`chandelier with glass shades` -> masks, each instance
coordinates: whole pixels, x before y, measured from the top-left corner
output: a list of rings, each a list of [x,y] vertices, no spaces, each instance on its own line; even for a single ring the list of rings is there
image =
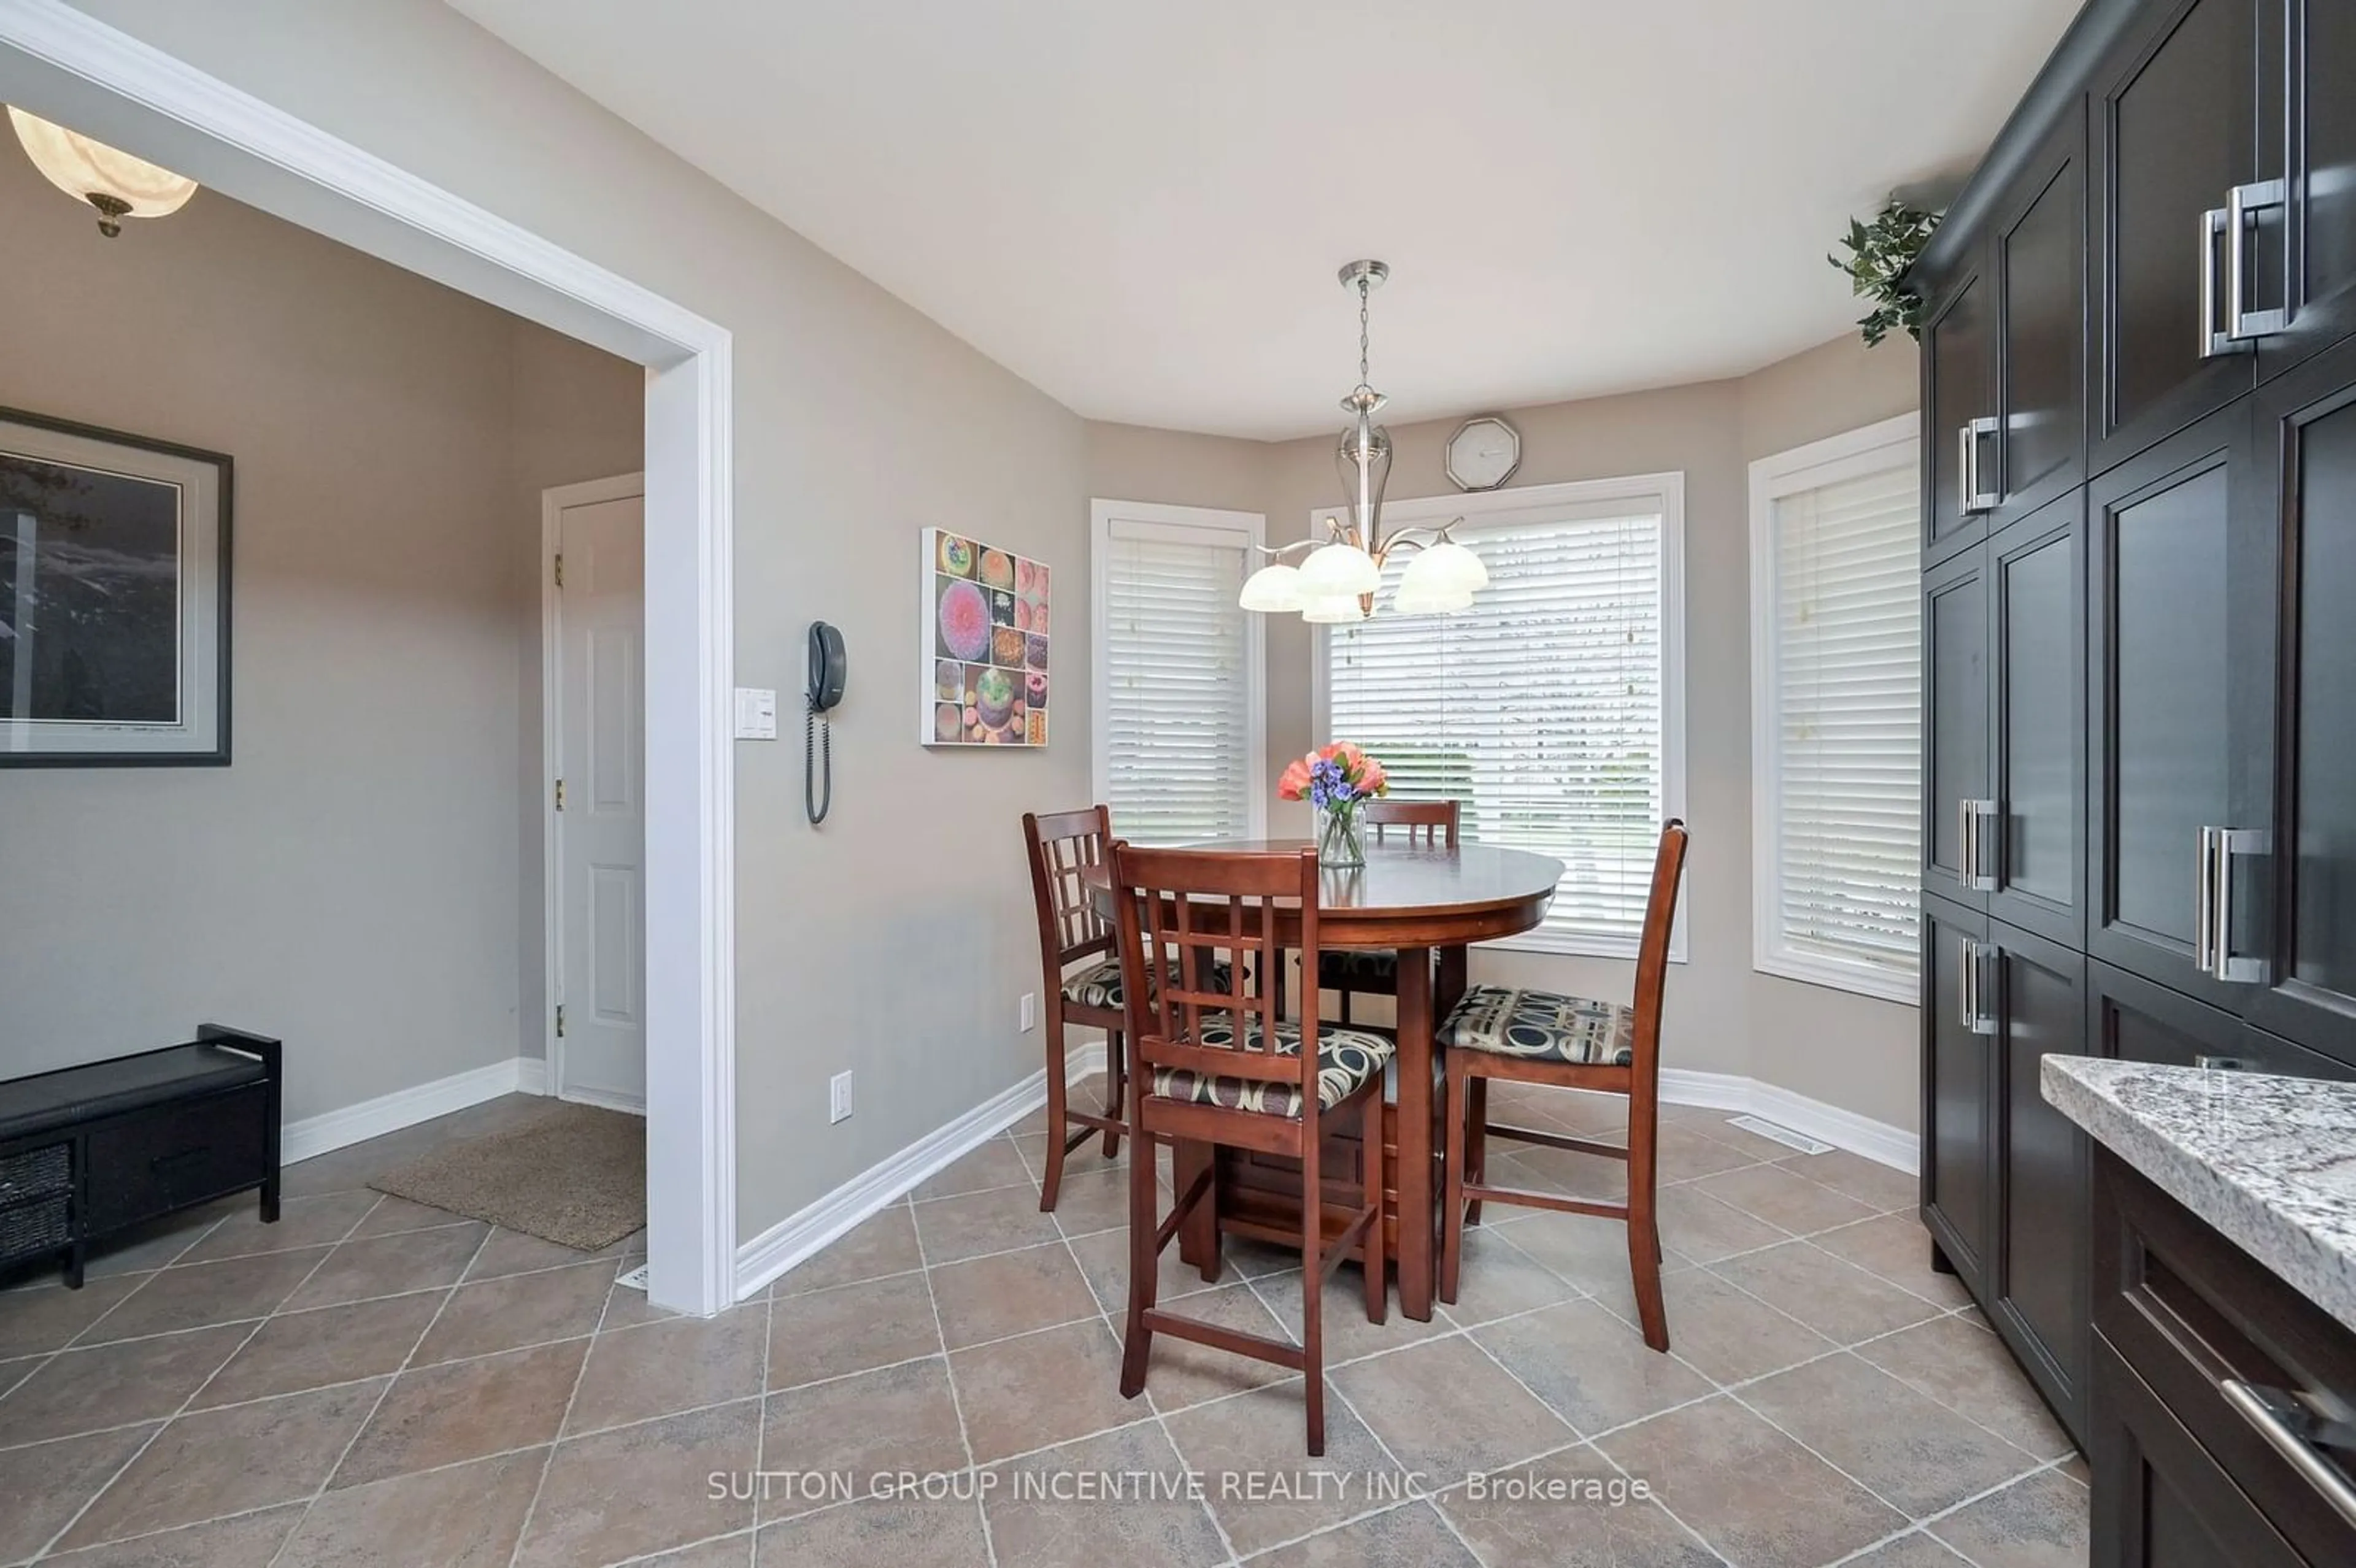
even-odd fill
[[[1259,613],[1298,613],[1306,624],[1349,624],[1369,618],[1387,558],[1408,557],[1391,606],[1399,614],[1453,613],[1471,608],[1474,593],[1488,583],[1488,572],[1475,554],[1449,537],[1459,518],[1435,528],[1410,527],[1382,533],[1380,507],[1393,453],[1389,435],[1373,418],[1387,400],[1371,387],[1368,377],[1368,303],[1371,292],[1387,279],[1389,268],[1378,260],[1348,262],[1338,272],[1342,284],[1357,292],[1360,303],[1360,379],[1340,405],[1354,416],[1336,450],[1336,464],[1347,499],[1348,517],[1326,517],[1323,535],[1261,551],[1272,559],[1246,580],[1238,600],[1242,608]],[[1306,551],[1297,567],[1284,558]]]
[[[177,211],[198,189],[197,182],[10,105],[7,112],[22,146],[41,175],[60,190],[97,209],[100,232],[108,239],[119,236],[123,218],[159,218]]]

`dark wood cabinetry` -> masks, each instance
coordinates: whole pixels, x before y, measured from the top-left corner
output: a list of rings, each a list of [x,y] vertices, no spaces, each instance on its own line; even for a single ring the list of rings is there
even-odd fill
[[[2226,261],[2225,208],[2231,190],[2254,179],[2255,0],[2169,0],[2144,7],[2138,25],[2118,42],[2089,92],[2094,176],[2090,293],[2096,304],[2094,470],[2099,471],[2233,400],[2253,385],[2254,359],[2230,340],[2219,293]]]
[[[2356,7],[2320,0],[2091,0],[1933,239],[1912,280],[1927,304],[1923,343],[1923,1217],[1933,1239],[2072,1433],[2084,1440],[2099,1358],[2089,1331],[2089,1147],[2038,1093],[2037,1059],[2057,1050],[2242,1070],[2356,1076]],[[2159,1425],[2142,1424],[2147,1523],[2182,1509],[2189,1562],[2201,1520],[2218,1517]]]
[[[2200,964],[2202,830],[2231,821],[2234,752],[2233,585],[2238,566],[2232,495],[2246,413],[2235,404],[2100,477],[2090,488],[2090,533],[2087,949],[2108,962],[2214,1000],[2227,998]]]
[[[2285,134],[2278,153],[2261,145],[2262,175],[2279,173],[2285,183],[2281,261],[2283,294],[2290,308],[2282,331],[2259,344],[2260,376],[2271,378],[2356,332],[2356,95],[2349,87],[2350,62],[2356,62],[2356,8],[2340,0],[2291,0],[2265,16],[2279,32],[2280,82],[2286,96],[2279,113]],[[2273,46],[2276,34],[2262,33],[2263,46]]]
[[[2106,1150],[2094,1155],[2093,1200],[2092,1563],[2095,1568],[2153,1568],[2179,1563],[2321,1565],[2356,1562],[2356,1454],[2327,1422],[2356,1395],[2356,1336]]]
[[[2086,1153],[2083,1137],[2039,1093],[2039,1063],[2046,1053],[2078,1051],[2084,1021],[2084,957],[2074,949],[1940,901],[1925,901],[1923,968],[1932,980],[1922,1021],[1924,1055],[1923,1212],[1940,1254],[1987,1307],[1991,1321],[2050,1402],[2075,1429],[2083,1409],[2085,1339],[2083,1226],[2054,1221],[2084,1207]]]
[[[2233,667],[2242,681],[2234,695],[2259,734],[2238,758],[2233,826],[2244,830],[2252,853],[2218,856],[2216,906],[2224,925],[2214,940],[2220,969],[2240,976],[2241,1011],[2255,1024],[2325,1054],[2356,1063],[2356,341],[2342,344],[2261,388],[2253,401],[2241,518],[2250,558]]]
[[[1986,470],[2000,428],[1995,411],[1993,372],[1996,308],[1981,269],[1982,257],[1975,253],[1933,302],[1922,338],[1924,427],[1922,511],[1926,560],[1935,561],[1986,539],[1988,514],[1997,505]]]
[[[1981,955],[1989,931],[1986,915],[1935,900],[1924,901],[1921,967],[1926,983],[1920,1021],[1922,1052],[1922,1215],[1944,1263],[1984,1301],[1996,1234],[1995,1135],[1999,1094],[1998,1061],[1987,1036],[1994,1023],[1976,1000],[1989,971]]]

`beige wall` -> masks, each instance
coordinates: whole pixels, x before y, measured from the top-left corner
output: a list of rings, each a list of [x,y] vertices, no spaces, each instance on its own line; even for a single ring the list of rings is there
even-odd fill
[[[1058,568],[1056,672],[1087,670],[1087,483],[1082,421],[434,0],[320,6],[310,0],[84,0],[84,11],[717,322],[734,334],[737,679],[786,694],[784,737],[736,748],[739,1232],[749,1238],[1038,1069],[1042,1040],[1017,1029],[1016,998],[1040,983],[1017,822],[1023,809],[1086,800],[1089,775],[1086,703],[1058,700],[1054,745],[1039,752],[937,753],[917,745],[918,530],[949,523]],[[851,657],[848,691],[834,725],[834,816],[816,831],[803,821],[800,738],[791,718],[806,623],[821,615],[842,628]],[[826,1078],[845,1067],[858,1073],[857,1115],[828,1125]]]
[[[171,1042],[209,1019],[283,1035],[289,1042],[287,1115],[302,1118],[510,1057],[539,1031],[519,1004],[538,965],[538,486],[638,466],[641,377],[636,368],[208,191],[177,217],[103,240],[88,214],[46,186],[11,144],[0,147],[0,229],[8,233],[7,283],[0,297],[0,404],[222,452],[233,457],[232,764],[225,769],[0,770],[0,1076]]]
[[[1738,379],[1509,411],[1524,451],[1515,485],[1537,485],[1676,469],[1686,474],[1687,814],[1695,832],[1687,870],[1687,963],[1672,970],[1665,1058],[1673,1067],[1756,1077],[1907,1129],[1918,1122],[1913,1009],[1754,973],[1750,963],[1751,837],[1747,464],[1751,459],[1910,411],[1916,404],[1916,357],[1903,342],[1869,351],[1849,336]],[[1339,504],[1331,453],[1336,433],[1273,445],[1091,425],[1089,481],[1099,496],[1266,511],[1271,543],[1305,537],[1313,511]],[[1310,628],[1280,615],[1269,624],[1269,755],[1295,755],[1321,739],[1312,732]],[[1603,995],[1625,993],[1627,965],[1535,955],[1482,954],[1475,975]],[[1443,447],[1456,420],[1393,426],[1392,499],[1447,494]],[[1297,807],[1276,807],[1275,831],[1306,831]]]

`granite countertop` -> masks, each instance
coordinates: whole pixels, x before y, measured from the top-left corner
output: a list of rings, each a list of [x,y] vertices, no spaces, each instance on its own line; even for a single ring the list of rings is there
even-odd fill
[[[2118,1157],[2350,1328],[2356,1329],[2356,1083],[2051,1054],[2041,1060],[2043,1096]]]

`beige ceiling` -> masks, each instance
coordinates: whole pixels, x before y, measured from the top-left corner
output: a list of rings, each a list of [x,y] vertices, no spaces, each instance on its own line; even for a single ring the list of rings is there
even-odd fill
[[[1891,187],[1960,175],[1985,147],[2077,7],[2071,0],[449,0],[458,9],[1006,366],[1089,418],[1273,439],[1338,427],[1335,401],[1355,378],[1356,319],[1333,270],[1362,253],[1391,261],[1395,280],[1374,299],[1374,378],[1398,421],[1736,375],[1837,334],[1859,312],[1823,256],[1852,214],[1869,211]]]

